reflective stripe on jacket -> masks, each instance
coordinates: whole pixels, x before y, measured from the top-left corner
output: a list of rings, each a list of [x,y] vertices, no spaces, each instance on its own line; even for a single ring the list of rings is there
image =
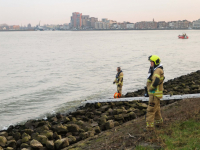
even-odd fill
[[[163,92],[164,88],[163,90],[164,73],[163,69],[159,68],[157,68],[154,72],[152,78],[152,80],[147,80],[147,87],[149,96],[150,96],[152,95],[157,97],[161,99],[163,96]],[[155,87],[153,86],[155,83],[156,78],[159,79],[159,82],[157,86]]]
[[[114,82],[117,84],[115,85],[123,86],[123,72],[121,72],[118,77],[119,78],[116,78]]]

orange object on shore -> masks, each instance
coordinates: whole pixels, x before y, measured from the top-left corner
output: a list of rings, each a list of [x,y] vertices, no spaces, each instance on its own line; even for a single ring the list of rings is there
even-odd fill
[[[114,95],[114,98],[120,98],[121,96],[121,94],[116,92]]]

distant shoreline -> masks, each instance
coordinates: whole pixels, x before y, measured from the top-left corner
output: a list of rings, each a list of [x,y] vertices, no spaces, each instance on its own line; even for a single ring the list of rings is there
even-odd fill
[[[163,30],[200,30],[200,29],[96,29],[92,30],[54,30],[57,31],[145,31],[150,30],[148,31],[156,30],[160,30],[158,31]],[[31,31],[32,32],[36,30],[0,30],[0,32],[15,32],[19,31],[17,32],[22,31]]]

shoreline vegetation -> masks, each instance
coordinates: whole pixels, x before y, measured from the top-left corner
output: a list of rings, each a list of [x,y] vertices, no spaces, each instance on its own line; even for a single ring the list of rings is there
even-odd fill
[[[23,125],[10,126],[7,130],[0,131],[0,150],[52,150],[83,149],[127,149],[155,149],[155,148],[159,149],[167,147],[169,149],[177,147],[189,146],[187,139],[180,139],[178,131],[184,130],[185,135],[191,137],[189,130],[186,130],[189,125],[199,129],[200,111],[200,99],[187,99],[185,100],[177,100],[161,101],[162,111],[165,124],[164,129],[156,130],[155,135],[144,135],[141,129],[145,127],[145,122],[144,118],[148,102],[135,101],[127,102],[117,102],[103,103],[87,104],[78,108],[76,111],[66,114],[62,114],[58,113],[52,116],[48,116],[46,120],[29,120]],[[200,93],[200,70],[171,80],[164,83],[164,95],[176,95]],[[125,95],[125,97],[138,97],[144,95],[144,90],[142,89],[134,92],[130,92]],[[191,139],[195,139],[198,133],[191,129],[194,134]],[[175,144],[172,140],[172,134],[175,138]],[[199,138],[195,142],[200,143]]]

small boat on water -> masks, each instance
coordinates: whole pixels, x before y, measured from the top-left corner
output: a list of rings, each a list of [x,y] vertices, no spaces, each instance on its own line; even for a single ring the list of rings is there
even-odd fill
[[[188,39],[189,37],[185,34],[181,35],[179,35],[178,38],[181,39]]]

